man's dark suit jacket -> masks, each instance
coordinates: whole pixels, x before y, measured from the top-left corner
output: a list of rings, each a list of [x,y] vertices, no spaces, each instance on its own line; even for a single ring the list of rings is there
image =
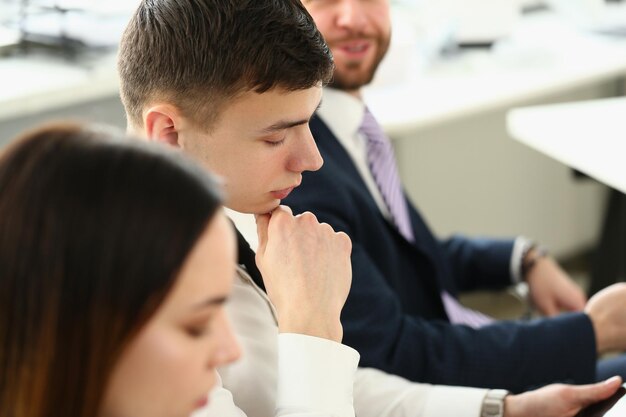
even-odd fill
[[[352,288],[342,314],[344,329],[344,343],[358,350],[362,356],[360,366],[377,368],[416,381],[429,383],[507,389],[517,392],[554,382],[588,383],[595,380],[596,360],[595,336],[590,319],[583,313],[561,315],[557,318],[525,322],[498,322],[478,330],[464,326],[450,324],[440,298],[443,288],[455,297],[459,292],[482,288],[500,288],[509,284],[513,241],[472,240],[457,236],[445,241],[437,240],[410,202],[409,209],[416,240],[414,244],[406,241],[382,215],[348,154],[329,129],[317,116],[309,124],[324,161],[320,171],[304,173],[302,184],[283,202],[296,212],[312,211],[319,220],[347,233],[353,241],[352,265],[353,269]]]

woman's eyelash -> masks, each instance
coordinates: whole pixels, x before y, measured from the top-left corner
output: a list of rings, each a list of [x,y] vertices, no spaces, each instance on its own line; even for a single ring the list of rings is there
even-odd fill
[[[197,338],[201,337],[209,333],[209,331],[208,326],[203,326],[201,327],[190,327],[186,329],[188,335],[193,336],[191,337]]]
[[[185,329],[186,333],[190,336],[195,338],[199,338],[208,335],[210,332],[211,325],[211,321],[202,324],[194,325],[187,326]]]

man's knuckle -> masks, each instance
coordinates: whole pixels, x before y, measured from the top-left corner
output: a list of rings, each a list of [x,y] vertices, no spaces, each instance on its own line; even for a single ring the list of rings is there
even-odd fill
[[[337,232],[336,235],[338,240],[342,246],[343,250],[350,251],[352,248],[352,242],[348,235],[346,233],[342,232]]]
[[[310,224],[317,223],[317,219],[315,215],[313,213],[309,212],[304,212],[298,217],[300,221],[306,224]]]

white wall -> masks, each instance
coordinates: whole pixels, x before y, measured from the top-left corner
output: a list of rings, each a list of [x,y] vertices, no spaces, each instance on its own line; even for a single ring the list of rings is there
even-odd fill
[[[410,197],[425,216],[433,230],[441,236],[459,232],[471,235],[496,236],[504,237],[521,234],[537,240],[546,245],[557,255],[570,255],[594,245],[599,234],[607,197],[607,188],[591,180],[575,180],[569,168],[512,140],[505,131],[505,114],[503,110],[416,132],[412,135],[394,138],[401,174]],[[553,97],[545,102],[571,101],[614,95],[616,91],[615,82]]]

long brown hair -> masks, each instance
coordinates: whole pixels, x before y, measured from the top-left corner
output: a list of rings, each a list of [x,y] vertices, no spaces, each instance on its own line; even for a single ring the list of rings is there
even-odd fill
[[[4,417],[93,417],[97,415],[103,393],[111,371],[124,347],[154,312],[170,289],[185,258],[220,205],[221,200],[214,181],[201,169],[178,153],[103,130],[76,125],[55,125],[31,132],[15,142],[0,158],[0,414]]]

